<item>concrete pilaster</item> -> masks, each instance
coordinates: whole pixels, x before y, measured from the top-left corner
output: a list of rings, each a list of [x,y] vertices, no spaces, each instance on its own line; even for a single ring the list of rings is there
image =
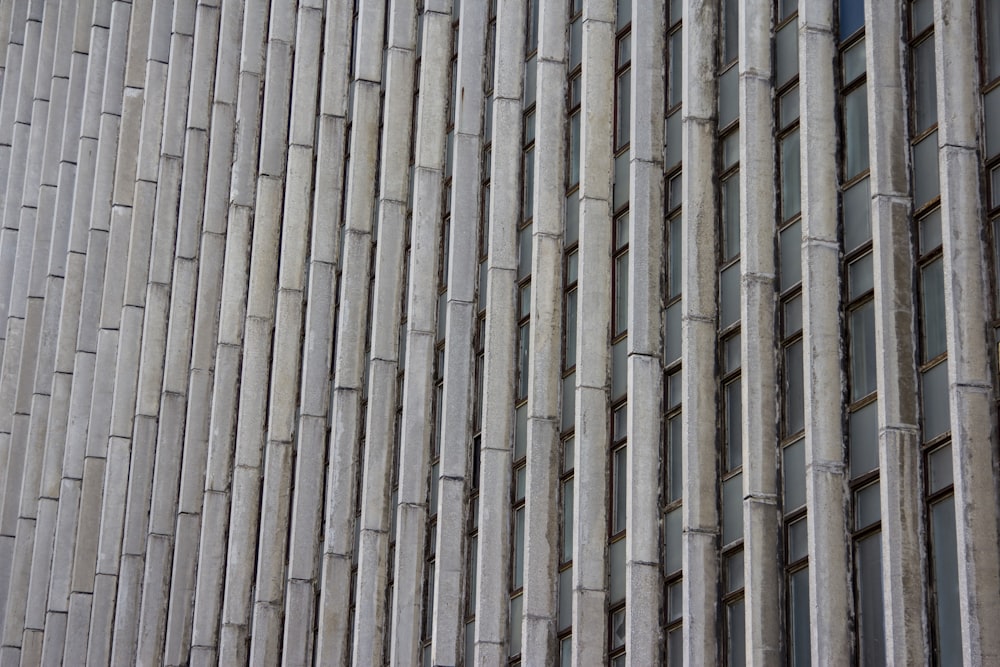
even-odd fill
[[[814,352],[804,355],[805,404],[806,490],[810,517],[808,528],[811,639],[812,661],[818,665],[840,665],[850,660],[852,643],[850,624],[843,622],[851,613],[851,588],[848,573],[848,548],[843,537],[847,527],[844,491],[845,476],[843,426],[841,402],[843,382],[841,351],[839,252],[837,228],[837,197],[838,181],[836,159],[829,147],[836,144],[834,57],[833,3],[825,1],[801,5],[799,18],[800,107],[802,207],[803,336],[805,348]]]
[[[610,376],[611,268],[611,191],[615,29],[615,2],[608,0],[585,0],[583,8],[583,32],[582,43],[583,81],[581,145],[578,302],[584,306],[578,309],[576,374],[574,488],[591,490],[574,498],[573,553],[573,658],[580,664],[597,664],[603,661],[606,650],[606,607],[608,580],[607,549],[607,500]]]
[[[716,93],[716,80],[702,73],[715,71],[718,2],[688,1],[684,6],[682,143],[684,216],[683,247],[684,251],[682,318],[682,436],[684,444],[683,472],[682,541],[684,613],[683,648],[685,664],[713,663],[721,659],[717,638],[720,619],[716,588],[705,583],[718,580],[719,511],[717,498],[718,464],[716,440],[717,384],[714,376],[717,311],[716,231],[717,209],[714,186]]]
[[[509,599],[511,462],[514,437],[514,389],[516,362],[517,318],[516,312],[517,230],[520,213],[521,173],[522,152],[523,34],[527,2],[515,0],[497,5],[490,210],[487,278],[485,299],[486,307],[485,336],[493,353],[486,355],[484,362],[482,432],[481,436],[476,608],[475,664],[496,664],[506,660],[508,652]],[[466,656],[467,664],[472,662],[473,656]]]
[[[660,613],[663,586],[660,564],[660,420],[649,417],[661,412],[663,376],[661,322],[663,255],[663,200],[664,16],[662,5],[632,2],[630,182],[628,368],[628,467],[626,554],[626,661],[632,665],[657,664],[660,657]]]
[[[948,372],[956,516],[958,578],[964,664],[987,665],[1000,661],[1000,633],[993,631],[993,619],[1000,617],[1000,550],[998,546],[996,468],[992,365],[986,328],[989,280],[985,267],[989,266],[982,241],[982,203],[980,199],[978,135],[979,120],[976,41],[967,36],[977,34],[975,4],[967,0],[937,0],[934,4],[939,129],[938,133],[941,188],[946,330],[948,346]]]

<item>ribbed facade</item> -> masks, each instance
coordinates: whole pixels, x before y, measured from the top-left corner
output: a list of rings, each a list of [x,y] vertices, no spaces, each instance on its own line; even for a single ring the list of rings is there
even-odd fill
[[[997,415],[1000,314],[1000,3],[981,0],[0,0],[0,665],[757,665],[1000,664],[1000,572]]]

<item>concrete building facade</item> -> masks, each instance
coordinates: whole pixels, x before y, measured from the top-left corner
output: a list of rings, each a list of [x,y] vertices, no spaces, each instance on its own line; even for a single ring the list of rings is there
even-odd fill
[[[1000,331],[1000,4],[984,0],[2,0],[0,25],[0,665],[234,665],[839,665],[1000,663],[1000,519],[997,416]]]

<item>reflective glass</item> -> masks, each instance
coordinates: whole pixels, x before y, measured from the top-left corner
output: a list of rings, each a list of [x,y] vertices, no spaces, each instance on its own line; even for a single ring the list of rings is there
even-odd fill
[[[670,0],[670,4],[669,9],[670,13],[669,18],[669,25],[672,25],[681,20],[682,20],[683,4],[683,0]]]
[[[735,592],[744,587],[744,552],[741,550],[725,558],[725,590],[726,594]]]
[[[849,448],[851,477],[855,478],[879,467],[877,402],[873,402],[849,415]]]
[[[668,180],[668,210],[672,210],[682,205],[682,178],[681,174],[678,174]]]
[[[515,409],[515,442],[514,457],[515,461],[524,458],[526,453],[527,423],[527,409],[526,405],[521,405]]]
[[[562,470],[564,474],[574,469],[575,447],[575,439],[572,434],[563,441],[563,463]]]
[[[518,262],[517,277],[519,281],[531,273],[532,242],[532,230],[531,225],[527,225],[518,232]]]
[[[518,377],[517,398],[522,399],[526,397],[528,392],[529,370],[530,323],[525,323],[519,327],[518,350]]]
[[[672,511],[667,513],[665,523],[665,572],[669,574],[681,569],[682,565],[682,508],[677,508]],[[678,607],[678,618],[680,610]]]
[[[562,409],[561,430],[565,431],[575,426],[575,373],[571,373],[563,379],[562,401]]]
[[[742,465],[742,414],[741,383],[738,379],[725,386],[726,416],[726,470],[732,470]]]
[[[1000,153],[1000,87],[996,87],[984,95],[984,116],[986,128],[986,149],[987,157],[991,158]],[[995,49],[1000,52],[1000,43]],[[994,47],[991,43],[990,47],[992,52]],[[1000,7],[996,11],[1000,15]],[[998,67],[1000,67],[1000,62],[997,62]]]
[[[530,148],[524,152],[523,171],[523,187],[522,210],[522,219],[527,220],[533,217],[534,172],[534,149]]]
[[[780,252],[780,288],[782,292],[801,281],[801,223],[797,221],[781,231],[779,240]]]
[[[566,301],[565,354],[565,368],[576,366],[577,348],[577,307],[578,293],[576,289],[572,289],[566,293]]]
[[[582,27],[583,23],[582,18],[578,18],[570,24],[570,54],[569,69],[572,70],[581,64],[582,60]]]
[[[992,1],[983,2],[985,9],[985,33],[987,72],[987,80],[991,81],[1000,75],[1000,5]]]
[[[670,585],[667,592],[667,607],[668,605],[667,616],[668,622],[672,622],[681,618],[683,613],[683,590],[682,582],[677,582]]]
[[[670,56],[668,90],[668,107],[671,108],[682,102],[682,74],[683,70],[682,47],[682,33],[679,30],[669,37],[669,42],[668,47]]]
[[[793,21],[778,30],[775,34],[775,84],[778,88],[791,80],[799,72],[798,53],[798,30],[797,21]]]
[[[843,192],[843,211],[845,234],[845,252],[850,252],[871,239],[870,214],[870,199],[869,179],[866,178]]]
[[[670,410],[680,405],[682,400],[682,371],[678,370],[670,374],[667,379],[667,409]]]
[[[616,649],[625,645],[625,609],[620,609],[613,612],[611,625],[612,633],[612,649]],[[619,661],[616,657],[613,664],[617,665]],[[624,666],[624,659],[620,662]]]
[[[802,297],[800,293],[787,301],[784,306],[784,327],[783,332],[786,337],[802,330]]]
[[[525,510],[523,506],[516,509],[514,513],[514,546],[513,580],[512,584],[514,588],[519,588],[523,585],[524,563],[524,546]]]
[[[665,156],[667,169],[672,168],[681,161],[681,140],[682,134],[681,113],[675,112],[666,118],[666,129],[665,131],[666,141]],[[679,198],[674,205],[680,205]]]
[[[809,599],[808,568],[796,571],[789,576],[789,634],[790,638],[789,659],[792,667],[811,667]]]
[[[798,0],[779,0],[779,20],[782,20],[797,10],[798,4]]]
[[[844,84],[849,83],[865,73],[866,65],[865,40],[863,38],[844,51],[842,58]]]
[[[681,270],[682,266],[682,216],[678,215],[669,221],[669,263],[667,268],[668,282],[668,298],[673,298],[681,294],[682,276]]]
[[[867,104],[867,88],[863,86],[856,89],[844,97],[844,126],[845,178],[849,180],[869,167],[869,150]]]
[[[722,482],[723,507],[722,526],[722,544],[726,545],[743,537],[743,491],[742,474],[740,473]]]
[[[668,446],[668,502],[672,502],[681,498],[682,494],[682,474],[683,456],[681,420],[680,414],[668,420],[667,430]]]
[[[579,192],[574,192],[566,197],[565,219],[565,244],[570,245],[578,241],[579,233]]]
[[[874,287],[873,274],[873,254],[870,252],[851,262],[848,267],[848,275],[849,297],[851,299],[857,298]]]
[[[808,527],[807,518],[802,518],[787,525],[787,531],[788,551],[787,558],[789,563],[795,562],[808,556]]]
[[[922,218],[919,223],[920,254],[924,254],[941,245],[942,241],[941,230],[941,210],[938,208]]]
[[[530,315],[531,297],[531,283],[527,282],[519,287],[519,313],[518,311],[519,319]]]
[[[952,460],[952,452],[950,443],[934,450],[928,455],[928,468],[929,476],[928,493],[935,493],[945,488],[953,483]]]
[[[537,59],[532,55],[525,63],[525,69],[523,85],[523,105],[526,109],[535,104],[536,96]]]
[[[914,0],[911,4],[911,35],[915,36],[933,24],[933,0]]]
[[[935,597],[936,637],[935,656],[937,663],[942,665],[949,664],[957,656],[962,655],[961,626],[961,614],[958,587],[958,567],[954,501],[953,495],[931,505],[932,551]]]
[[[855,530],[861,530],[879,521],[881,517],[880,508],[880,484],[877,482],[862,488],[855,493]]]
[[[881,559],[881,535],[877,533],[858,541],[856,548],[856,578],[858,605],[858,647],[861,667],[865,667],[885,664],[885,646]]]
[[[719,101],[719,111],[718,126],[721,128],[727,126],[738,118],[739,110],[738,79],[738,67],[732,67],[719,77],[718,89]]]
[[[945,326],[945,305],[943,259],[939,258],[921,269],[921,301],[922,311],[921,315],[923,354],[923,361],[927,361],[947,351],[947,344]]]
[[[631,81],[630,70],[626,71],[618,75],[616,93],[617,97],[616,114],[616,139],[615,148],[617,150],[628,144],[630,139],[630,99],[631,101],[630,85]]]
[[[849,316],[850,350],[850,363],[851,399],[856,400],[874,392],[876,388],[876,368],[877,360],[875,336],[875,326],[874,301],[868,301],[851,312]]]
[[[840,0],[839,4],[840,10],[840,36],[841,40],[851,35],[864,26],[864,0]]]
[[[615,317],[614,336],[627,331],[629,306],[628,295],[628,276],[629,254],[625,252],[614,259],[615,279],[615,285],[614,297],[615,301]]]
[[[580,133],[581,113],[578,111],[573,113],[570,119],[570,156],[568,180],[567,187],[572,187],[579,183],[580,173]]]
[[[922,41],[913,48],[914,90],[914,115],[915,121],[914,134],[920,134],[937,122],[937,99],[936,76],[934,44],[934,36]]]
[[[738,174],[733,174],[722,182],[722,214],[723,238],[722,243],[723,261],[727,261],[739,255],[740,251],[740,186]]]
[[[799,132],[797,130],[781,140],[780,168],[781,172],[781,191],[782,219],[787,220],[801,211],[801,179],[800,146]]]
[[[613,189],[614,209],[616,212],[624,205],[628,203],[629,195],[629,152],[627,151],[615,158],[614,163],[614,185]]]
[[[728,374],[740,368],[741,362],[741,336],[738,334],[728,338],[723,343],[723,372]]]
[[[739,128],[725,135],[722,140],[722,144],[723,148],[722,152],[723,158],[722,165],[722,169],[726,170],[738,163],[740,156],[740,137]]]
[[[944,433],[950,429],[950,421],[948,391],[948,365],[947,360],[936,365],[922,374],[923,435],[924,442],[927,442]]]
[[[625,596],[626,544],[626,540],[621,539],[609,545],[610,567],[610,589],[609,604],[615,604],[623,600]]]
[[[665,315],[666,323],[665,327],[666,333],[666,337],[665,353],[666,351],[665,363],[671,363],[680,358],[681,354],[681,312],[682,314],[681,302],[677,302],[668,307],[665,311]]]
[[[561,632],[572,624],[572,568],[559,572],[558,579],[558,607],[557,630]]]
[[[617,30],[620,30],[631,22],[631,2],[625,0],[616,3],[617,7]]]
[[[627,338],[624,338],[612,346],[612,400],[616,400],[624,396],[627,390]]]
[[[914,208],[919,208],[929,202],[940,194],[938,158],[937,132],[934,132],[913,146],[913,163],[914,181],[913,186]]]
[[[780,97],[779,104],[780,125],[782,129],[798,119],[800,111],[799,90],[797,85]]]
[[[805,465],[805,449],[804,440],[800,439],[784,448],[783,453],[783,468],[782,473],[784,497],[784,508],[787,513],[804,505],[806,500]]]
[[[510,599],[509,632],[510,641],[509,646],[509,655],[514,656],[520,654],[521,650],[521,642],[523,598],[520,594]]]
[[[785,418],[785,435],[790,435],[801,431],[804,427],[804,393],[803,370],[803,344],[801,338],[787,347],[785,351],[785,379],[784,396]]]
[[[746,664],[745,621],[745,600],[741,598],[727,605],[728,629],[727,666],[732,667],[740,667]]]
[[[669,631],[667,639],[667,667],[683,667],[683,627],[682,626]]]
[[[740,266],[738,262],[722,270],[720,278],[721,300],[720,315],[720,328],[725,328],[739,321],[740,317]]]
[[[739,32],[738,28],[739,22],[739,0],[723,0],[723,24],[722,28],[723,36],[722,53],[723,63],[728,63],[738,58],[738,49],[739,43],[738,38]]]
[[[560,642],[560,667],[572,667],[572,637],[568,636],[563,638]],[[467,656],[472,655],[467,652]]]

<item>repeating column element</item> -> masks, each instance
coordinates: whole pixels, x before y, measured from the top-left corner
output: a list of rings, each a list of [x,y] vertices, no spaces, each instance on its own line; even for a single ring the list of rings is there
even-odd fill
[[[780,583],[783,577],[780,560],[774,557],[775,544],[780,544],[777,475],[778,432],[775,396],[780,395],[777,380],[775,326],[776,287],[774,250],[776,198],[774,189],[759,184],[760,175],[775,173],[775,154],[772,103],[771,31],[773,3],[768,0],[752,0],[740,8],[740,142],[741,294],[742,432],[743,436],[744,552],[746,611],[746,652],[748,664],[764,666],[781,660],[782,626]]]
[[[516,296],[517,266],[517,231],[521,212],[522,108],[524,57],[524,30],[527,8],[525,0],[497,3],[491,178],[485,334],[491,353],[486,355],[484,366],[482,432],[481,436],[476,609],[475,664],[500,664],[507,660],[507,631],[509,623],[509,582],[511,525],[510,497],[511,489],[511,468],[514,437],[514,412],[517,329]],[[408,361],[408,379],[412,361]]]
[[[837,168],[835,156],[828,148],[836,143],[834,63],[833,3],[827,1],[803,3],[799,8],[800,120],[801,131],[803,319],[805,392],[806,483],[809,512],[808,532],[812,661],[819,665],[845,664],[851,657],[850,624],[843,621],[850,615],[847,551],[844,546],[846,526],[844,496],[845,473],[841,400],[843,382],[840,349],[840,308],[839,251],[837,221]]]
[[[611,271],[612,140],[616,7],[614,0],[585,0],[583,10],[582,69],[580,209],[578,300],[583,306],[578,308],[575,417],[576,430],[574,460],[575,488],[590,490],[575,499],[573,534],[573,625],[572,648],[573,659],[580,664],[598,664],[603,661],[606,645],[606,607],[608,584],[607,551],[607,492],[610,383]]]
[[[975,4],[969,0],[938,0],[934,2],[937,75],[945,303],[949,385],[958,557],[958,578],[964,663],[968,665],[986,665],[1000,661],[1000,634],[992,630],[992,620],[1000,616],[1000,552],[998,548],[994,416],[991,401],[993,383],[986,323],[988,283],[981,228],[983,215],[978,172],[977,130],[979,126],[975,42]]]
[[[684,660],[686,664],[713,663],[720,659],[717,635],[719,616],[716,587],[708,584],[718,579],[719,514],[717,501],[718,467],[716,440],[716,410],[715,349],[717,312],[716,231],[717,204],[715,198],[714,141],[717,107],[715,78],[704,74],[715,71],[715,40],[718,30],[718,2],[688,1],[684,6],[682,143],[684,218],[682,237],[684,255],[682,317],[682,435],[684,446],[683,474],[683,539]]]

